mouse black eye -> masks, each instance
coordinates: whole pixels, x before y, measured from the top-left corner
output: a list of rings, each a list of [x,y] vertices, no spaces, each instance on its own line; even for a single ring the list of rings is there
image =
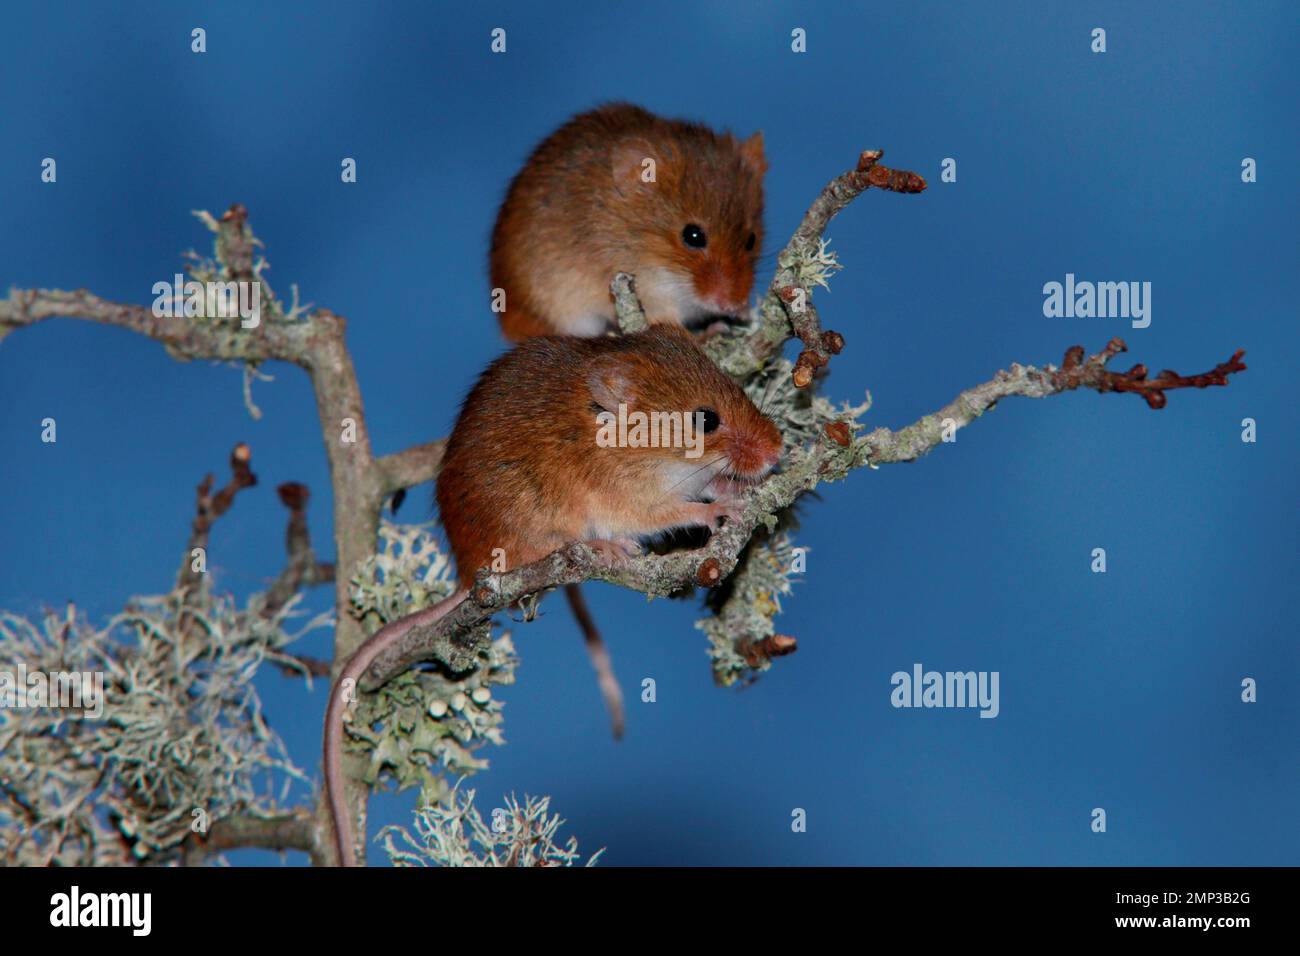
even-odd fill
[[[686,245],[693,248],[704,248],[707,244],[707,238],[702,228],[696,224],[692,223],[686,225],[682,232],[682,238]]]
[[[748,236],[745,245],[746,251],[751,251],[754,249],[756,241],[756,235],[752,231]]]
[[[695,413],[697,424],[702,425],[703,432],[707,434],[716,431],[721,422],[720,417],[714,409],[707,407],[702,407],[697,409]]]

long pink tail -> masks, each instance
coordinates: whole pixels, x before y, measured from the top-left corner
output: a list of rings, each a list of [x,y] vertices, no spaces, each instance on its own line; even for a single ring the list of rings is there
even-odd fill
[[[356,683],[377,657],[396,643],[412,628],[435,624],[466,599],[469,590],[462,589],[437,604],[387,624],[363,643],[346,663],[330,693],[323,732],[323,756],[326,791],[333,823],[337,855],[340,865],[353,867],[357,864],[351,814],[345,804],[345,782],[342,770],[343,717],[349,699],[354,699]]]

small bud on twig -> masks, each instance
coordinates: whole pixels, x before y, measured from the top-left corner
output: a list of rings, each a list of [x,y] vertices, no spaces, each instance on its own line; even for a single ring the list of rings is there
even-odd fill
[[[824,431],[829,438],[842,447],[848,447],[851,442],[851,434],[850,429],[847,423],[838,421],[827,423],[824,427]]]
[[[719,584],[722,579],[721,565],[716,558],[708,557],[699,567],[696,574],[696,580],[699,585],[712,588]]]
[[[775,634],[756,641],[745,639],[737,642],[737,649],[750,667],[759,668],[770,659],[794,653],[797,649],[797,639],[791,636]]]
[[[844,337],[838,332],[829,330],[822,333],[822,342],[824,347],[832,354],[838,354],[843,350],[845,343]]]

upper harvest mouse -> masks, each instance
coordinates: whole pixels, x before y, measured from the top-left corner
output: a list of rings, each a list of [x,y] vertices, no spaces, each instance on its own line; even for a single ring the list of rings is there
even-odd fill
[[[615,322],[608,286],[616,272],[632,273],[649,322],[700,325],[720,316],[733,317],[746,310],[762,241],[764,152],[761,132],[742,142],[698,124],[660,118],[634,105],[616,102],[576,116],[540,143],[513,181],[494,225],[490,262],[492,287],[504,291],[504,311],[498,313],[505,335],[514,340],[545,334],[600,335]]]

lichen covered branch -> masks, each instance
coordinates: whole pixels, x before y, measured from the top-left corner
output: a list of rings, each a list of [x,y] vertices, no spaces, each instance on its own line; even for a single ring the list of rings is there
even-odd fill
[[[1165,405],[1164,390],[1189,387],[1227,386],[1229,375],[1245,370],[1244,351],[1238,351],[1228,360],[1209,372],[1185,378],[1166,372],[1154,380],[1146,380],[1144,366],[1136,366],[1129,373],[1113,373],[1106,368],[1106,362],[1128,348],[1121,339],[1115,338],[1101,351],[1085,360],[1083,347],[1075,346],[1067,351],[1061,369],[1050,365],[1040,368],[1015,364],[990,381],[964,391],[945,407],[899,431],[878,428],[855,442],[855,466],[862,463],[879,464],[912,461],[941,443],[946,424],[959,428],[969,424],[1004,398],[1014,396],[1040,398],[1082,388],[1105,392],[1134,392],[1142,395],[1153,410]]]
[[[254,282],[261,285],[261,316],[258,325],[245,328],[237,318],[156,315],[151,308],[108,302],[86,291],[12,290],[0,303],[0,340],[11,331],[54,317],[78,318],[127,329],[160,341],[174,358],[240,361],[251,367],[268,360],[285,360],[308,371],[312,384],[333,487],[335,555],[342,572],[335,575],[337,617],[334,666],[336,671],[366,637],[361,622],[348,613],[350,574],[375,555],[380,508],[387,489],[436,470],[436,458],[429,449],[390,457],[382,467],[372,454],[359,386],[345,339],[345,320],[326,309],[305,311],[296,304],[286,309],[264,278],[266,262],[257,255],[258,245],[244,208],[236,203],[219,220],[204,212],[195,214],[214,234],[214,258],[195,257],[187,272],[194,281]],[[318,809],[322,823],[326,816],[323,802]]]
[[[611,283],[611,294],[620,331],[624,334],[631,334],[648,328],[648,321],[636,290],[634,277],[626,273],[617,273]]]
[[[823,332],[811,298],[815,286],[826,286],[829,276],[840,267],[828,248],[823,234],[831,219],[854,199],[873,186],[890,192],[919,193],[927,187],[924,179],[911,171],[889,169],[879,164],[882,150],[867,150],[860,155],[856,167],[831,180],[812,204],[777,259],[777,269],[759,309],[758,319],[753,328],[742,335],[725,338],[709,345],[710,354],[732,377],[745,378],[762,369],[792,335],[803,341],[804,349],[795,365],[794,378],[801,389],[811,383],[813,374],[844,346],[844,337],[835,332]]]
[[[262,322],[258,329],[242,330],[237,321],[224,323],[200,321],[179,317],[155,316],[150,308],[110,302],[84,290],[11,289],[7,297],[0,300],[0,340],[13,331],[55,317],[75,318],[126,329],[161,342],[173,357],[180,359],[205,359],[255,362],[281,360],[302,365],[305,352],[306,328]]]
[[[476,646],[471,634],[496,612],[528,596],[587,580],[603,580],[656,597],[698,585],[708,586],[724,580],[736,567],[742,550],[760,525],[774,527],[777,514],[822,482],[842,479],[854,468],[915,460],[941,443],[947,422],[957,429],[971,423],[1000,400],[1012,396],[1040,398],[1079,388],[1091,388],[1101,392],[1123,390],[1105,369],[1105,362],[1125,347],[1115,339],[1103,351],[1085,362],[1040,368],[1015,364],[989,381],[965,390],[945,407],[896,432],[882,427],[855,439],[849,422],[829,423],[818,442],[790,452],[784,469],[750,491],[741,520],[726,525],[701,549],[633,558],[612,568],[583,543],[572,544],[532,564],[503,574],[481,573],[468,599],[433,628],[414,628],[390,652],[379,656],[364,676],[363,687],[375,688],[420,661],[437,658],[456,668],[471,660]],[[1195,376],[1178,386],[1164,379],[1164,388],[1227,384],[1227,375],[1243,369],[1239,354],[1204,376]]]

